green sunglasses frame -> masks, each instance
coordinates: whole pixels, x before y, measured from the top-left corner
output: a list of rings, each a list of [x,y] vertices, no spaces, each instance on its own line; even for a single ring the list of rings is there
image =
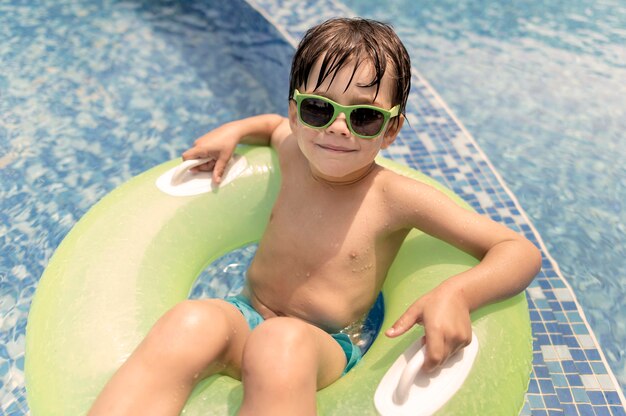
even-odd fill
[[[378,137],[380,134],[386,127],[390,119],[399,115],[400,105],[395,106],[389,110],[370,105],[351,105],[345,106],[338,103],[325,97],[313,94],[304,94],[295,89],[294,91],[293,98],[297,106],[297,112],[299,121],[303,123],[307,127],[320,130],[326,128],[334,122],[340,113],[345,114],[347,127],[354,136],[364,139],[372,139]],[[328,123],[322,126],[314,126],[307,123],[301,117],[300,109],[302,101],[308,98],[317,99],[332,105],[334,112]],[[363,108],[376,110],[382,113],[384,118],[384,121],[379,131],[373,135],[363,135],[354,131],[350,118],[352,111]]]

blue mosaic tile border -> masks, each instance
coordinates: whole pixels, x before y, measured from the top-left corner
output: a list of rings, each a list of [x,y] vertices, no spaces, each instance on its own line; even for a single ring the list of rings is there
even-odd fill
[[[624,396],[572,291],[545,247],[538,234],[511,193],[475,141],[423,77],[414,68],[411,94],[407,108],[407,118],[411,127],[404,129],[394,145],[383,154],[388,157],[418,169],[454,190],[475,209],[521,233],[543,250],[543,268],[526,292],[532,324],[534,360],[530,383],[521,415],[603,415],[626,416]],[[344,5],[335,1],[300,2],[293,0],[246,0],[279,30],[294,47],[307,28],[328,18],[355,15]]]

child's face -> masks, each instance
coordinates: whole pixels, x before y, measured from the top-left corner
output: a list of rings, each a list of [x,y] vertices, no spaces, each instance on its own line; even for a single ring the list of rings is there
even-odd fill
[[[395,139],[402,124],[402,115],[399,123],[395,123],[393,118],[376,138],[365,139],[354,136],[347,125],[345,115],[341,114],[325,129],[315,129],[305,126],[298,120],[296,104],[292,99],[289,110],[291,128],[297,138],[299,147],[309,162],[314,174],[320,178],[335,182],[354,180],[368,170],[380,149],[389,146]],[[394,70],[388,69],[381,82],[377,96],[375,86],[365,87],[374,77],[374,69],[370,63],[362,62],[347,88],[354,69],[354,63],[349,63],[339,70],[331,84],[330,75],[316,91],[311,89],[316,83],[321,63],[321,58],[312,68],[307,84],[309,90],[300,85],[299,92],[324,96],[342,105],[369,104],[388,110],[392,108],[392,100],[393,80],[389,72]]]

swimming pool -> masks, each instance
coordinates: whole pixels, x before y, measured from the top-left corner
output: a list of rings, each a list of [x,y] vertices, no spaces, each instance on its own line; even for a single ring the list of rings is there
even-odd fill
[[[178,156],[196,136],[230,119],[262,112],[285,112],[288,68],[293,49],[289,42],[299,36],[305,28],[329,15],[351,13],[337,2],[318,3],[314,13],[308,4],[273,1],[253,3],[270,22],[243,1],[186,3],[170,1],[155,2],[138,1],[2,3],[0,7],[0,113],[0,317],[0,412],[17,416],[28,412],[24,391],[23,373],[24,332],[29,305],[38,279],[57,244],[86,210],[105,194],[130,177],[165,160]],[[567,295],[546,259],[543,279],[529,291],[538,350],[535,369],[524,413],[539,413],[553,408],[575,413],[621,414],[619,398],[593,344],[566,351],[555,347],[553,326],[569,328],[558,319],[565,316],[575,331],[584,331],[584,320],[576,319],[576,307],[549,316],[552,293],[568,309],[571,305],[558,297]],[[464,143],[460,128],[424,84],[416,84],[413,120],[414,132],[407,132],[388,155],[407,162],[456,187],[476,207],[496,217],[506,210],[516,212],[477,149]],[[505,171],[519,171],[518,161],[544,169],[558,164],[524,157],[527,143],[516,138],[511,142],[497,142],[491,160],[502,159],[511,165],[497,166],[521,199],[532,188],[527,204],[536,204],[537,195],[551,202],[550,210],[533,220],[547,219],[547,230],[564,221],[551,196],[544,198],[542,182],[531,182],[525,189],[522,180],[535,176],[525,172],[511,180]],[[465,114],[480,102],[490,102],[465,88],[453,88],[460,94],[445,98],[469,128],[480,139],[491,135],[492,125],[472,124],[496,110]],[[362,15],[392,20],[411,50],[415,62],[419,62],[421,37],[409,30],[411,19],[421,18],[417,12],[387,16],[381,6],[344,2]],[[418,68],[432,81],[437,72],[448,76],[434,85],[445,94],[448,83],[460,79],[442,53],[440,66],[430,74],[422,63]],[[605,300],[584,310],[590,318],[597,308],[617,317],[612,332],[618,334],[625,312],[606,309]],[[455,160],[445,146],[449,136],[459,139],[466,159]],[[440,48],[434,35],[425,50],[432,63],[441,49],[450,52],[451,40]],[[504,213],[502,219],[527,234],[533,230]],[[425,16],[445,27],[444,9]],[[463,182],[465,173],[474,173],[486,183]],[[557,360],[559,353],[572,354],[571,360]],[[616,189],[624,189],[623,175],[614,184]],[[605,350],[624,348],[621,340]],[[562,340],[590,339],[565,335]],[[595,226],[583,229],[592,232],[603,229]],[[619,210],[616,225],[624,224]],[[608,167],[618,169],[622,165],[612,162]],[[538,157],[546,153],[540,143]],[[618,145],[611,154],[620,155]],[[415,135],[427,143],[421,146]],[[577,293],[580,299],[588,287]],[[562,245],[554,240],[555,251]],[[543,204],[531,205],[540,211]],[[412,11],[408,1],[402,6]],[[467,110],[459,104],[468,101]],[[533,213],[523,200],[522,206]],[[580,375],[580,387],[574,375]]]

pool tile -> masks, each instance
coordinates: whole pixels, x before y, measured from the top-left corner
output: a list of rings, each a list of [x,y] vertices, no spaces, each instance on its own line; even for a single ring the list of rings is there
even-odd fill
[[[607,374],[606,366],[602,362],[598,361],[593,361],[595,362],[590,362],[590,365],[593,370],[594,375],[595,374]]]
[[[607,403],[605,399],[604,394],[600,391],[588,391],[587,394],[591,403],[594,405],[606,405]]]
[[[587,394],[583,388],[572,388],[571,391],[574,398],[575,402],[580,403],[589,403],[591,402],[588,395]]]
[[[551,379],[555,387],[562,387],[566,388],[570,386],[565,375],[560,373],[556,373],[551,375]]]
[[[626,411],[623,406],[610,406],[610,410],[611,410],[613,416],[626,416]]]
[[[582,416],[595,416],[595,412],[593,410],[592,406],[588,404],[578,404],[575,406],[577,406],[579,413]]]
[[[598,380],[595,375],[581,375],[581,377],[584,387],[591,390],[598,389],[602,388],[601,387],[600,383]]]
[[[577,409],[575,405],[570,403],[562,403],[561,406],[564,412],[564,415],[571,416],[577,415],[579,414]]]
[[[611,416],[611,413],[609,408],[605,406],[594,406],[592,407],[594,411],[596,416]]]
[[[545,394],[545,391],[543,396],[545,404],[548,409],[558,409],[560,406],[560,402],[556,394]]]
[[[590,349],[586,349],[584,350],[588,360],[593,361],[600,361],[601,359],[600,355],[597,349],[596,348],[592,348]]]
[[[541,393],[545,395],[555,393],[554,384],[553,384],[551,379],[541,379],[539,380],[538,380],[541,391]],[[565,387],[566,385],[562,386]]]
[[[607,403],[612,405],[615,404],[620,404],[620,399],[616,391],[604,391],[603,393],[605,397]]]
[[[575,362],[576,370],[581,374],[593,374],[594,372],[591,367],[589,363],[585,362],[577,362],[576,364]]]
[[[571,390],[568,388],[560,388],[560,387],[555,389],[560,402],[565,403],[571,403],[573,402],[573,398]]]
[[[541,395],[532,395],[528,394],[527,397],[529,401],[530,406],[533,411],[533,414],[535,414],[535,409],[543,409],[545,408],[545,404]]]
[[[578,374],[568,374],[565,376],[567,380],[570,387],[582,387],[583,383],[580,375]]]
[[[607,390],[612,389],[614,385],[613,381],[609,375],[605,374],[597,374],[596,376],[600,384],[601,388]]]
[[[578,372],[577,371],[577,368],[572,360],[566,360],[561,362],[564,372],[569,374]]]

